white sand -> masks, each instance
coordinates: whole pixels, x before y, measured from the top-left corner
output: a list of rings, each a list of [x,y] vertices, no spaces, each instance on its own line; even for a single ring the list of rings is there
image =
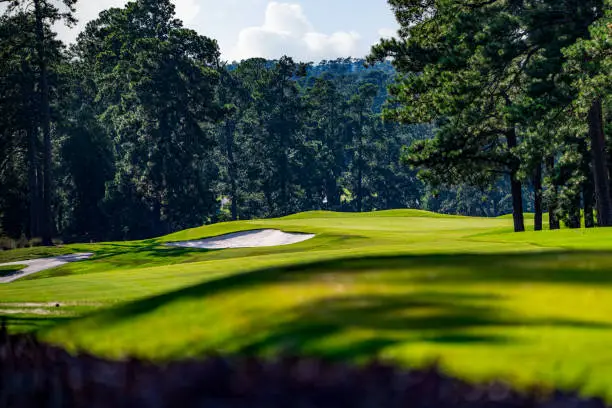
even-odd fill
[[[61,266],[67,263],[85,260],[93,256],[93,253],[79,253],[77,254],[66,255],[50,258],[45,258],[0,264],[0,266],[21,265],[27,265],[27,267],[16,273],[5,277],[0,277],[0,283],[9,283],[17,280],[29,275]]]
[[[189,248],[212,249],[247,248],[280,246],[293,244],[305,241],[314,238],[315,234],[309,234],[287,233],[279,230],[268,229],[264,230],[257,230],[234,233],[200,240],[168,243],[167,246],[172,246]]]

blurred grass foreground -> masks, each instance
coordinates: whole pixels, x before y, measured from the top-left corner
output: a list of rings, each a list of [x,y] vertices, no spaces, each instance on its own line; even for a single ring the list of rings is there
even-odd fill
[[[533,389],[529,392],[519,393],[502,383],[474,385],[448,377],[434,368],[408,372],[374,362],[362,367],[357,367],[315,359],[282,357],[265,361],[257,358],[211,357],[197,361],[193,360],[160,365],[134,360],[112,362],[87,355],[73,356],[61,349],[39,343],[29,335],[9,336],[4,327],[0,333],[0,407],[46,407],[50,408],[79,407],[157,407],[197,406],[222,408],[255,407],[318,407],[475,407],[604,408],[604,400],[579,398],[574,394]]]

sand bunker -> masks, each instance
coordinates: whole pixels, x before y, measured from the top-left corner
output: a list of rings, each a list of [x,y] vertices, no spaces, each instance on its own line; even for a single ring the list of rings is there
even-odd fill
[[[247,248],[280,246],[294,244],[314,238],[315,234],[287,233],[279,230],[268,229],[264,230],[258,230],[239,232],[200,240],[168,243],[168,246],[184,247],[189,248],[212,249]]]
[[[0,277],[0,283],[9,283],[35,273],[61,266],[67,263],[81,261],[89,258],[94,255],[91,253],[81,253],[75,254],[61,256],[50,258],[45,258],[0,264],[0,266],[21,265],[27,265],[27,267],[11,275],[3,277]]]

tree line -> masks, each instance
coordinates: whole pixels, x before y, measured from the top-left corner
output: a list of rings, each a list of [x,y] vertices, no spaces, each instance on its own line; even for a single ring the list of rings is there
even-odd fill
[[[105,10],[80,33],[75,43],[68,46],[59,41],[53,29],[56,22],[74,23],[75,0],[10,0],[0,20],[0,141],[3,153],[0,163],[0,236],[38,238],[49,245],[54,237],[77,240],[138,239],[218,221],[287,215],[299,211],[319,209],[357,211],[418,206],[423,189],[414,171],[400,164],[402,147],[432,134],[430,125],[403,125],[382,120],[380,113],[396,70],[387,62],[368,69],[361,60],[343,59],[312,64],[297,63],[287,56],[275,61],[251,59],[237,63],[223,62],[217,42],[183,26],[169,0],[136,0],[123,7]]]
[[[535,212],[535,230],[543,229],[543,212],[549,212],[551,229],[558,229],[561,221],[574,228],[612,225],[611,172],[612,162],[610,144],[612,136],[612,13],[610,0],[389,0],[401,27],[397,38],[384,40],[373,49],[370,61],[391,60],[401,76],[391,88],[391,98],[384,116],[402,123],[431,123],[435,128],[434,137],[413,143],[404,156],[405,163],[420,169],[420,177],[431,186],[495,186],[501,183],[510,184],[515,231],[524,231],[525,185],[533,192],[530,202]]]
[[[549,210],[553,229],[561,222],[579,228],[583,216],[586,226],[609,225],[610,185],[607,139],[611,134],[609,117],[610,19],[604,0],[525,1],[505,0],[483,2],[390,0],[402,28],[397,39],[384,40],[374,48],[369,60],[341,59],[314,64],[297,62],[288,56],[275,61],[256,59],[230,63],[223,61],[217,42],[183,26],[169,0],[138,0],[104,11],[84,28],[73,45],[62,44],[53,29],[57,23],[73,24],[76,0],[0,0],[5,7],[0,22],[0,236],[26,239],[39,238],[48,246],[56,236],[68,241],[138,239],[213,222],[279,216],[307,210],[366,211],[399,208],[420,208],[454,214],[493,216],[513,212],[517,231],[524,230],[523,211],[535,211],[536,229],[542,228],[542,212]]]

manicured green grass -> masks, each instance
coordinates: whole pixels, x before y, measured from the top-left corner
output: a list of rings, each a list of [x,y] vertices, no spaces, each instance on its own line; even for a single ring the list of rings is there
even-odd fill
[[[612,396],[612,229],[544,231],[513,234],[510,219],[451,217],[406,210],[365,214],[305,213],[280,219],[227,223],[188,230],[157,239],[137,242],[65,246],[73,252],[95,251],[93,260],[72,264],[0,287],[0,316],[6,308],[11,331],[37,329],[43,339],[74,349],[84,349],[105,356],[120,357],[128,354],[161,360],[190,357],[213,351],[270,355],[289,351],[359,362],[377,357],[415,366],[438,358],[449,372],[469,379],[505,378],[520,386],[543,382],[565,388],[584,383],[584,393]],[[263,227],[318,234],[314,239],[286,247],[208,251],[165,247],[162,243],[194,239]],[[37,311],[18,310],[26,303]],[[56,301],[66,305],[59,308],[49,307]]]

